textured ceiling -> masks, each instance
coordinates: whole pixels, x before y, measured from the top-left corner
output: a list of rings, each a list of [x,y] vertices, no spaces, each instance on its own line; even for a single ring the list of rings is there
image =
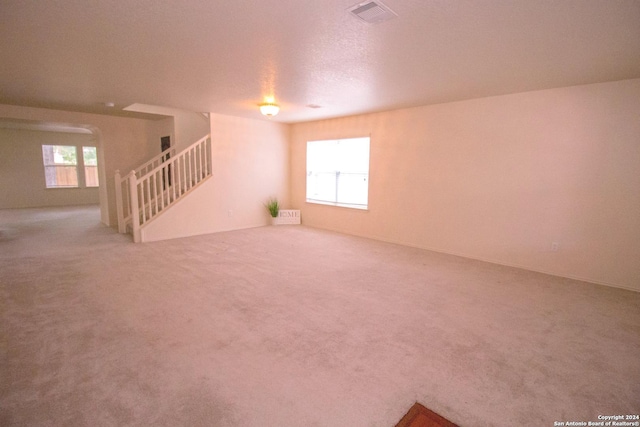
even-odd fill
[[[640,0],[384,0],[399,16],[377,25],[365,24],[345,11],[359,1],[345,0],[49,0],[0,0],[0,103],[124,115],[121,108],[138,103],[256,118],[260,116],[256,105],[271,94],[281,106],[281,113],[272,120],[295,122],[525,91],[640,77]],[[114,109],[104,108],[104,102],[115,102]]]

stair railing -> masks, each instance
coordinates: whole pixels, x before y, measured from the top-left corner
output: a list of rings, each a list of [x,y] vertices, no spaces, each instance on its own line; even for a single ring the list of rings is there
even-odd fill
[[[118,214],[118,229],[120,233],[127,233],[127,226],[131,226],[131,208],[130,204],[131,200],[130,195],[129,180],[132,176],[131,171],[125,178],[120,177],[120,171],[116,169],[116,202]],[[135,176],[142,176],[156,168],[168,159],[175,156],[175,148],[168,148],[142,165],[135,169]]]
[[[136,173],[136,176],[142,176],[147,173],[154,169],[164,162],[170,158],[175,156],[175,148],[168,148],[141,166],[135,169]]]
[[[207,135],[176,155],[167,150],[123,177],[118,170],[115,174],[116,194],[116,204],[118,216],[118,228],[120,233],[126,233],[130,226],[135,242],[139,242],[141,238],[141,228],[150,221],[187,194],[212,174],[211,159],[211,144],[210,135]]]

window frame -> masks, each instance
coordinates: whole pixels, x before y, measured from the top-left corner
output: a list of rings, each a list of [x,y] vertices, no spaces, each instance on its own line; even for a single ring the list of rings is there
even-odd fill
[[[46,190],[75,189],[86,189],[99,188],[100,184],[98,169],[98,155],[97,146],[84,144],[62,144],[42,144],[42,161],[44,173],[44,182]],[[56,168],[60,167],[75,167],[77,185],[50,185],[46,175],[48,175],[47,170],[50,168]],[[75,151],[75,164],[64,164],[48,163],[45,154],[45,147],[73,147]],[[85,155],[84,148],[91,148],[95,149],[96,159],[96,175],[97,185],[92,185],[88,186],[86,181],[86,175]]]
[[[99,188],[100,184],[99,174],[98,167],[98,151],[97,146],[83,145],[81,146],[82,158],[82,166],[83,176],[84,188]],[[85,154],[85,149],[90,148],[95,151],[95,165],[88,165],[86,161]],[[96,185],[88,185],[87,172],[87,167],[95,167],[95,177]]]

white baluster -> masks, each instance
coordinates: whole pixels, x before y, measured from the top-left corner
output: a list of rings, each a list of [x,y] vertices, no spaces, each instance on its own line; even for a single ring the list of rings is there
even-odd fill
[[[151,209],[151,196],[149,176],[143,180],[142,185],[142,189],[144,192],[145,197],[143,201],[143,205],[142,216],[143,219],[142,224],[144,224],[149,217],[146,209]]]
[[[118,229],[119,233],[126,233],[126,226],[124,222],[123,206],[122,193],[122,181],[120,171],[116,169],[115,174],[115,183],[116,201],[116,205],[118,225]]]
[[[131,171],[128,177],[129,185],[129,189],[131,204],[132,216],[132,229],[134,240],[134,242],[140,242],[140,222],[138,202],[138,187],[136,175],[136,171]]]

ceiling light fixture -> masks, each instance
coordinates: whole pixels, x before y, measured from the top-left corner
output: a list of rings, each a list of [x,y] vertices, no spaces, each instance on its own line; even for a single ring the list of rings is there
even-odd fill
[[[262,114],[268,117],[272,117],[278,114],[279,110],[279,106],[272,102],[268,102],[270,103],[264,103],[259,106],[260,110]]]

